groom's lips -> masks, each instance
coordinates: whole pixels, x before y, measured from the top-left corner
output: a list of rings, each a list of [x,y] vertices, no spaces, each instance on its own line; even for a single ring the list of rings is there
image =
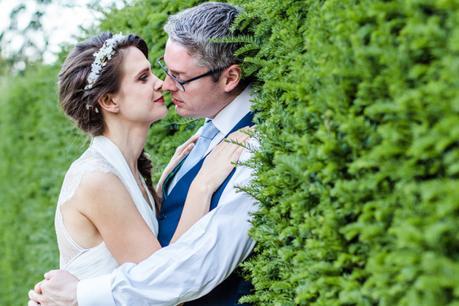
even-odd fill
[[[174,105],[179,106],[184,103],[184,102],[173,97],[172,96],[172,101]]]

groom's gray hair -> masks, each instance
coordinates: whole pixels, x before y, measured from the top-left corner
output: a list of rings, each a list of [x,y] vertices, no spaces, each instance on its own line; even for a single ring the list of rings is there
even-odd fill
[[[225,68],[232,64],[241,62],[233,53],[241,46],[237,43],[232,43],[212,42],[211,40],[215,38],[220,38],[233,37],[230,29],[234,20],[241,11],[240,8],[225,3],[215,2],[208,2],[185,10],[169,17],[168,21],[164,27],[165,32],[168,34],[170,39],[184,46],[192,56],[197,56],[199,65],[205,66],[211,69]]]

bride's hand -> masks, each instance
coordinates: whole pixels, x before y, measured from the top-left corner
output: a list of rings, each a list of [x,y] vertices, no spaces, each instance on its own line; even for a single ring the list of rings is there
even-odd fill
[[[223,142],[213,149],[211,153],[206,158],[198,174],[193,181],[188,192],[185,203],[179,223],[171,241],[175,241],[205,214],[209,212],[212,196],[217,189],[234,168],[234,163],[238,161],[241,154],[244,149],[244,146],[249,137],[249,133],[244,129],[232,134]]]
[[[165,168],[157,185],[156,189],[159,196],[161,197],[162,190],[162,186],[167,177],[174,169],[183,159],[193,148],[195,144],[199,137],[199,134],[196,134],[191,137],[184,143],[177,148],[173,156],[168,164]]]
[[[244,128],[231,134],[222,142],[216,146],[206,158],[198,174],[193,182],[193,185],[200,186],[200,189],[204,189],[213,194],[234,168],[234,164],[238,161],[240,156],[244,149],[244,145],[250,137],[248,131],[249,129]]]

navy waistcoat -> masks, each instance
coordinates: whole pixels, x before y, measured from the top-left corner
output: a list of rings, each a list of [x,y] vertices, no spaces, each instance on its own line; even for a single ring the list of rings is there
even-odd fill
[[[169,194],[166,191],[168,185],[175,174],[178,170],[181,164],[171,173],[164,184],[163,195],[164,198],[158,219],[159,225],[159,229],[158,240],[162,246],[167,246],[172,238],[178,224],[181,215],[188,191],[193,180],[198,173],[204,161],[204,157],[194,166],[178,181]],[[245,281],[236,273],[232,273],[228,278],[206,295],[196,300],[184,304],[187,306],[227,306],[240,305],[237,302],[241,296],[249,294],[252,287],[250,283]],[[236,170],[233,170],[213,195],[211,201],[210,210],[214,209],[218,204],[220,198],[226,186]],[[253,125],[253,113],[249,112],[246,116],[239,121],[233,128],[230,133],[244,127]]]

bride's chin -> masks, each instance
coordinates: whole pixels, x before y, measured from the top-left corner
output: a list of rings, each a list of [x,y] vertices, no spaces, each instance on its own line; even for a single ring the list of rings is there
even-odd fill
[[[159,114],[155,114],[157,115],[155,116],[154,117],[151,121],[150,125],[151,125],[161,120],[166,117],[167,113],[167,108],[165,111]]]
[[[159,117],[158,121],[159,120],[160,120],[167,116],[168,110],[167,108],[164,104],[164,108],[163,111]]]

